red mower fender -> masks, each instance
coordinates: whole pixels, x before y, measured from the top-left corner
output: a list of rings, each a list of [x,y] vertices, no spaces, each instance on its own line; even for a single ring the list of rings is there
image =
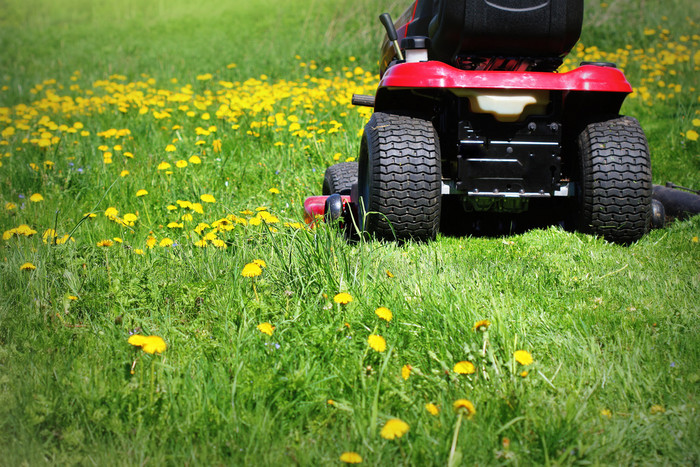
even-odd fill
[[[504,89],[607,92],[630,94],[633,89],[620,69],[607,66],[585,65],[565,73],[461,70],[437,61],[406,63],[394,65],[387,70],[380,82],[378,94],[383,89],[419,88],[424,89]]]

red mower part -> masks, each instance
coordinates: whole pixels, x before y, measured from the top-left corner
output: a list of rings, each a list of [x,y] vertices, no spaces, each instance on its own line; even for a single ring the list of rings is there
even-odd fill
[[[545,90],[632,93],[632,88],[620,69],[606,66],[584,65],[574,70],[564,73],[536,72],[484,71],[461,70],[438,61],[402,63],[388,68],[380,81],[379,88],[444,89],[498,89]]]
[[[305,199],[304,204],[304,222],[313,226],[317,220],[323,220],[325,213],[325,204],[329,196],[325,195],[320,196],[312,196]],[[349,195],[341,195],[344,206],[350,203],[351,199]]]

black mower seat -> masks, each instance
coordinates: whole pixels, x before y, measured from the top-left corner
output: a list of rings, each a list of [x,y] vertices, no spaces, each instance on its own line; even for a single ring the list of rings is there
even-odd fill
[[[428,58],[452,64],[464,59],[500,57],[517,58],[536,61],[549,58],[558,63],[568,53],[579,38],[583,19],[583,0],[417,0],[413,22],[407,26],[407,36],[428,36],[431,40]]]

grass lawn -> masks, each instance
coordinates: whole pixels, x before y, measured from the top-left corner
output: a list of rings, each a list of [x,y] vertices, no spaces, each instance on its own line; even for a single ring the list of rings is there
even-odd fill
[[[373,94],[378,81],[379,13],[389,10],[395,19],[410,2],[358,0],[219,1],[151,0],[5,0],[0,3],[0,335],[0,450],[3,464],[180,464],[323,465],[361,459],[369,465],[576,464],[700,464],[700,334],[700,217],[676,221],[627,247],[553,227],[497,238],[439,236],[433,243],[400,245],[367,241],[349,244],[332,227],[306,228],[301,218],[304,197],[319,193],[326,166],[355,158],[369,109],[350,106],[351,93]],[[651,148],[654,181],[700,188],[700,35],[692,0],[660,2],[587,0],[583,34],[563,67],[568,70],[583,60],[618,62],[635,89],[622,110],[642,122]]]

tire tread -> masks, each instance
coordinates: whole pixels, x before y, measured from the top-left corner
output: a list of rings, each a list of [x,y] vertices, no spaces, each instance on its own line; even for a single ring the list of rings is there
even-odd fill
[[[367,215],[366,230],[383,239],[400,239],[429,240],[435,238],[439,224],[441,202],[441,167],[437,133],[430,121],[403,115],[375,112],[365,128],[365,135],[369,147],[376,148],[369,176],[370,191],[367,211],[374,214]]]
[[[651,202],[652,188],[651,167],[648,144],[643,131],[637,120],[631,117],[623,116],[608,120],[589,124],[580,134],[578,140],[580,151],[582,183],[580,204],[581,212],[580,224],[581,230],[601,236],[610,241],[621,243],[630,243],[636,241],[649,230],[651,219]]]

